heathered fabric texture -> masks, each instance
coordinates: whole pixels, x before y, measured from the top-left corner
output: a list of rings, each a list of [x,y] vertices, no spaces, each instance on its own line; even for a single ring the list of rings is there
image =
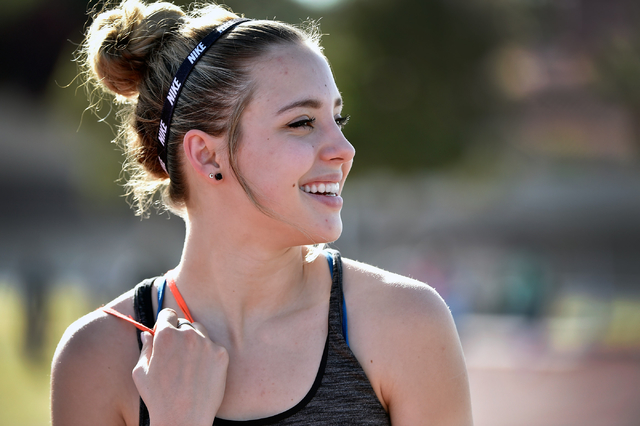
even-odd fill
[[[381,405],[361,366],[347,345],[342,334],[342,265],[339,253],[332,250],[334,264],[329,315],[329,330],[322,360],[316,379],[310,391],[297,405],[282,413],[267,418],[243,421],[235,421],[216,418],[213,424],[219,426],[241,425],[246,426],[271,425],[294,426],[346,425],[362,426],[390,425],[389,417]],[[153,279],[142,281],[136,288],[134,306],[138,321],[152,328],[156,320],[153,314],[151,299],[151,286]],[[141,399],[140,416],[140,426],[149,426],[148,411]]]

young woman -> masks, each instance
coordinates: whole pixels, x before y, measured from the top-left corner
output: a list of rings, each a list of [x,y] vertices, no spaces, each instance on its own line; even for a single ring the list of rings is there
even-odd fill
[[[341,232],[341,192],[356,152],[343,135],[342,100],[315,33],[274,21],[244,20],[217,5],[202,6],[187,13],[169,3],[144,4],[130,0],[95,17],[84,43],[88,73],[126,109],[122,134],[127,152],[128,188],[142,212],[157,191],[166,206],[186,221],[186,238],[180,264],[163,276],[147,280],[98,311],[91,313],[70,326],[60,342],[52,364],[52,425],[278,425],[471,425],[467,375],[459,340],[450,313],[441,298],[427,285],[341,257],[336,251],[322,250],[317,245],[336,240]]]

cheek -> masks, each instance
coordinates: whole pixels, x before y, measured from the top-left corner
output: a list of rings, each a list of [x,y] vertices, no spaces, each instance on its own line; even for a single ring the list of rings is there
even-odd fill
[[[313,146],[304,142],[295,140],[286,140],[279,143],[269,143],[262,148],[260,156],[260,160],[265,164],[270,164],[273,169],[278,171],[283,174],[292,174],[299,173],[301,170],[305,172],[310,168],[314,160],[314,150]]]
[[[342,165],[343,179],[345,181],[351,169],[353,164],[353,160],[347,162]]]
[[[260,187],[264,194],[282,193],[295,189],[300,179],[313,165],[313,147],[298,141],[279,141],[275,138],[266,138],[259,143],[246,144],[239,152],[239,165],[241,173],[256,187]]]

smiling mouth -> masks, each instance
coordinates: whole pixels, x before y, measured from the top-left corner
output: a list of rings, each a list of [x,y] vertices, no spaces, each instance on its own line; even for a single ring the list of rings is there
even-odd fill
[[[323,183],[316,185],[317,184],[309,185],[305,185],[300,187],[300,189],[307,193],[329,196],[337,196],[338,194],[340,185],[336,182],[337,183],[329,183],[325,184]]]

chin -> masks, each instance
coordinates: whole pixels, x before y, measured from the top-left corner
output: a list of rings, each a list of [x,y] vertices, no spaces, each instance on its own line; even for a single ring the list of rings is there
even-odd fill
[[[299,229],[299,230],[304,241],[297,245],[308,245],[326,243],[330,243],[338,239],[342,232],[342,223],[340,219],[335,223],[325,223],[324,226],[317,226],[312,228],[308,227]]]
[[[342,222],[338,220],[338,223],[332,226],[328,227],[324,227],[324,229],[320,230],[316,233],[318,240],[313,242],[314,244],[323,243],[330,243],[335,241],[341,236],[342,232]]]

